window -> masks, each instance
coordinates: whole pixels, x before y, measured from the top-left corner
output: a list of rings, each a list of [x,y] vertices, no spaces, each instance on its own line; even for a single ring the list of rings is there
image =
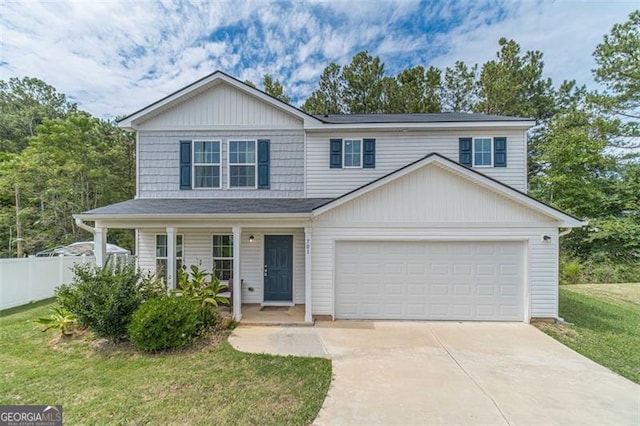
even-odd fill
[[[167,280],[167,269],[168,247],[168,240],[166,234],[158,234],[156,237],[156,273],[158,276],[162,276]],[[176,237],[176,272],[182,267],[183,261],[183,236],[179,233]]]
[[[251,141],[229,141],[229,188],[256,188],[256,140]]]
[[[212,244],[213,250],[213,262],[216,276],[222,281],[228,281],[233,275],[233,235],[214,235]]]
[[[356,168],[362,167],[362,151],[361,140],[352,140],[344,139],[344,167],[347,168],[351,167]]]
[[[492,138],[475,138],[473,148],[474,151],[473,156],[474,159],[473,164],[475,166],[492,166]]]
[[[194,180],[194,188],[220,188],[220,141],[194,141],[193,154]]]

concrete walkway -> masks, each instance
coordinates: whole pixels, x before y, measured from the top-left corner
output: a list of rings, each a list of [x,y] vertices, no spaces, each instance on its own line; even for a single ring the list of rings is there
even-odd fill
[[[507,424],[527,424],[640,425],[640,387],[569,349],[532,326],[524,324],[404,322],[367,322],[337,321],[319,323],[314,327],[239,327],[230,338],[231,344],[241,351],[306,356],[329,356],[333,361],[333,382],[315,425]]]

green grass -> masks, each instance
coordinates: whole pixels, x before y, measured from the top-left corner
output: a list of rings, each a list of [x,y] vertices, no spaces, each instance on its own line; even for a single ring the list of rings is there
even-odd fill
[[[86,339],[60,341],[51,333],[42,333],[33,320],[47,315],[54,304],[48,301],[0,313],[0,404],[63,404],[65,424],[279,424],[308,425],[315,418],[327,393],[331,378],[330,360],[322,359],[247,354],[236,351],[226,342],[204,343],[191,350],[153,355],[137,353],[126,344],[104,349],[94,349]]]
[[[574,325],[538,324],[539,328],[564,344],[602,365],[635,382],[640,384],[640,284],[587,284],[589,285],[560,286],[560,316]]]

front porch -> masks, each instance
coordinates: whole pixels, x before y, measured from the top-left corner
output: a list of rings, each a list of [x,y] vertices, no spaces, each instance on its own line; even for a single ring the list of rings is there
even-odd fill
[[[305,322],[305,316],[306,306],[303,304],[298,304],[291,306],[262,306],[259,304],[242,304],[242,318],[239,324],[242,325],[297,326],[311,326],[314,322]],[[233,316],[232,307],[221,307],[220,311],[223,316]]]
[[[188,270],[191,265],[196,265],[202,270],[209,272],[214,270],[223,283],[229,280],[233,303],[229,308],[232,318],[244,324],[312,324],[311,297],[311,228],[307,226],[292,227],[290,222],[286,225],[278,223],[241,225],[217,223],[203,228],[203,222],[173,224],[169,226],[154,225],[148,222],[132,224],[136,232],[136,251],[139,267],[144,271],[163,274],[170,289],[176,287],[177,269],[184,265]],[[126,228],[120,223],[110,223],[96,222],[94,230],[94,245],[97,265],[103,265],[106,261],[106,241],[109,228]]]

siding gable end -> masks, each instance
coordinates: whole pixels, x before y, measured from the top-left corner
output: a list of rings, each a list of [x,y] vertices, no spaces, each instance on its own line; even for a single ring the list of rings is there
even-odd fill
[[[424,166],[358,197],[346,203],[319,215],[317,221],[324,223],[338,222],[343,223],[425,223],[429,222],[440,223],[524,223],[539,222],[547,224],[556,223],[553,219],[502,195],[489,188],[484,187],[434,162]]]
[[[303,128],[303,122],[300,118],[265,102],[225,82],[220,82],[216,85],[187,98],[182,102],[167,110],[162,111],[139,124],[139,130],[163,130],[183,128],[216,127],[225,127],[278,128]]]

